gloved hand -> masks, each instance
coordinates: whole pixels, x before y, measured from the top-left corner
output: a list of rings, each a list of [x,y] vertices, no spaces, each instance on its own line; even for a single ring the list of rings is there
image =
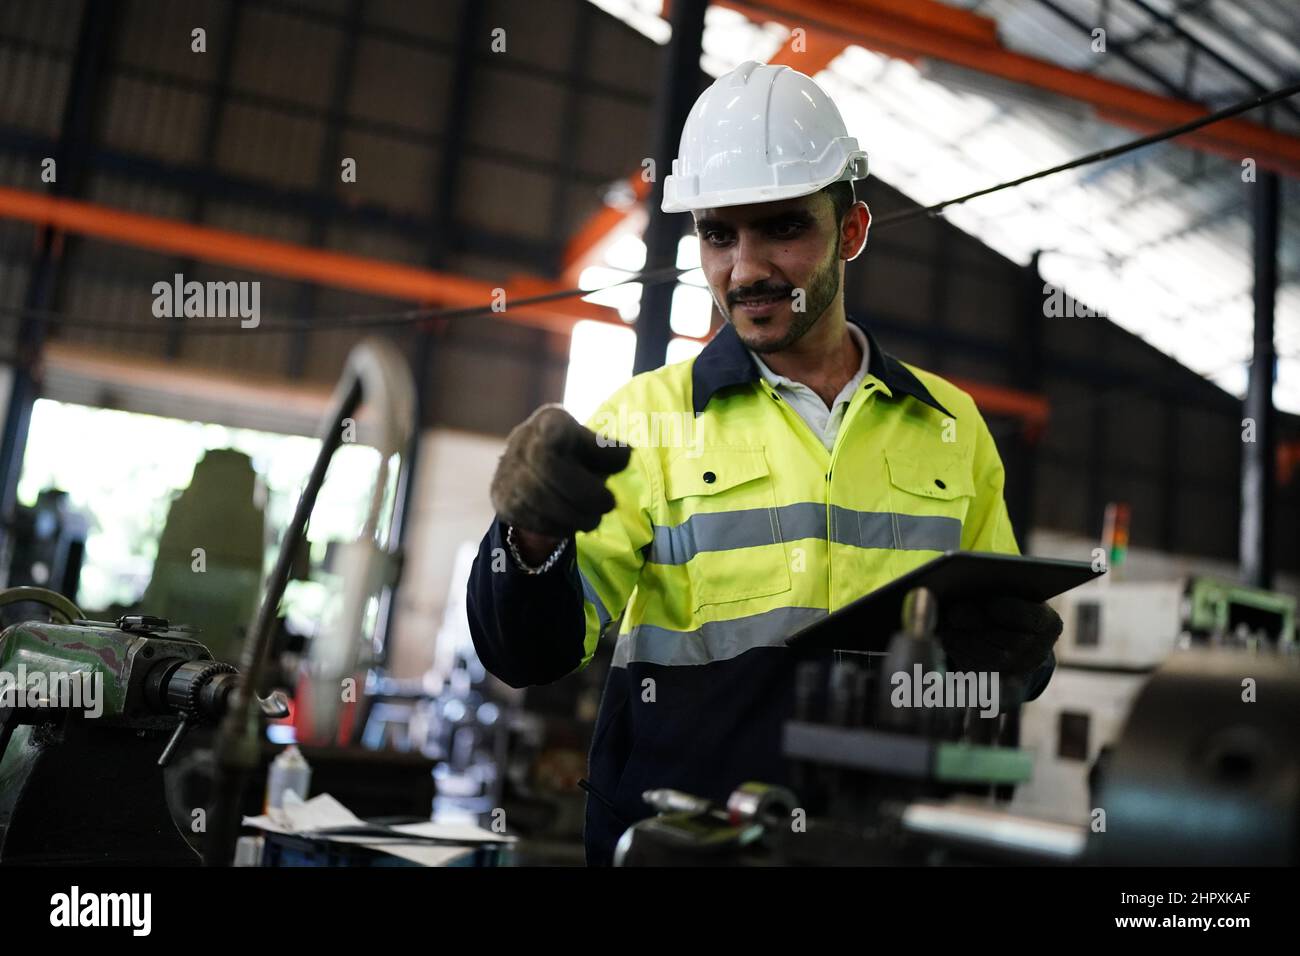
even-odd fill
[[[1062,622],[1058,614],[1047,604],[1031,602],[1008,596],[1000,596],[989,599],[955,602],[941,614],[937,631],[953,671],[998,671],[1008,677],[1024,678],[1044,662],[1062,631]]]
[[[543,405],[510,433],[491,485],[491,502],[499,517],[517,529],[563,539],[576,531],[593,531],[605,513],[615,507],[615,499],[606,486],[607,477],[624,469],[630,460],[631,447],[600,444],[597,434],[582,426],[558,404]]]

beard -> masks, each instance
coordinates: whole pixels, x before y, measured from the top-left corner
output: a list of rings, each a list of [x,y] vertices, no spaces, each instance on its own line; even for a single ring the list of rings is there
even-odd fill
[[[746,336],[730,319],[730,310],[717,303],[724,316],[735,328],[743,344],[752,351],[759,354],[766,354],[785,350],[798,341],[817,323],[838,294],[840,285],[839,255],[840,245],[838,239],[833,249],[811,278],[806,291],[805,308],[801,311],[791,310],[792,320],[785,334],[775,341],[765,340],[753,335]],[[761,283],[744,290],[748,293],[762,294],[768,291],[783,291]]]

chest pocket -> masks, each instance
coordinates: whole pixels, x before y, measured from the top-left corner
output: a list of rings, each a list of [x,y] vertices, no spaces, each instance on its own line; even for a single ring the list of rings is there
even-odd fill
[[[954,454],[928,453],[923,457],[885,451],[891,491],[891,507],[897,516],[894,528],[898,547],[910,550],[955,550],[960,548],[962,527],[973,502],[975,493],[970,460]]]
[[[668,524],[656,528],[648,559],[659,564],[685,566],[689,578],[693,610],[712,605],[781,593],[791,589],[790,568],[781,534],[772,476],[762,447],[740,446],[709,446],[683,453],[665,464],[665,493]]]

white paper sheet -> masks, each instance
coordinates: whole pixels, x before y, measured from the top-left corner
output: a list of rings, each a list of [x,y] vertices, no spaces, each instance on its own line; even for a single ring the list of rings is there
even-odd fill
[[[409,835],[459,840],[465,843],[460,846],[425,844],[397,844],[380,841],[364,836],[313,834],[311,838],[361,845],[425,866],[445,866],[474,852],[476,845],[487,843],[514,843],[515,837],[494,833],[472,824],[424,821],[393,826],[394,831]],[[274,808],[267,814],[243,818],[244,825],[279,834],[300,834],[325,828],[345,826],[362,826],[366,823],[328,794],[322,794],[305,801],[290,800],[281,808]]]

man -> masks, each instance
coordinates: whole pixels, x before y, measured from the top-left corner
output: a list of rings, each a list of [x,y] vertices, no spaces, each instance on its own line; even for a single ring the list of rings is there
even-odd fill
[[[842,273],[866,242],[871,213],[854,198],[852,181],[866,176],[866,160],[830,100],[811,79],[788,68],[750,63],[717,80],[697,101],[683,131],[679,158],[664,185],[664,210],[693,212],[705,277],[726,323],[697,358],[635,377],[592,417],[599,437],[555,406],[544,406],[511,433],[490,490],[498,517],[484,539],[469,583],[468,608],[474,644],[486,668],[514,687],[553,681],[588,663],[600,637],[622,619],[591,750],[586,842],[589,863],[608,864],[621,831],[651,812],[640,797],[646,790],[670,786],[721,801],[744,780],[784,781],[786,770],[779,751],[780,725],[791,711],[792,668],[784,637],[949,549],[1018,552],[1003,497],[1004,470],[990,434],[969,396],[939,377],[905,365],[882,350],[868,330],[845,314]],[[940,629],[951,668],[996,671],[1035,697],[1050,678],[1060,621],[1048,607],[996,597],[985,604],[947,609]]]

